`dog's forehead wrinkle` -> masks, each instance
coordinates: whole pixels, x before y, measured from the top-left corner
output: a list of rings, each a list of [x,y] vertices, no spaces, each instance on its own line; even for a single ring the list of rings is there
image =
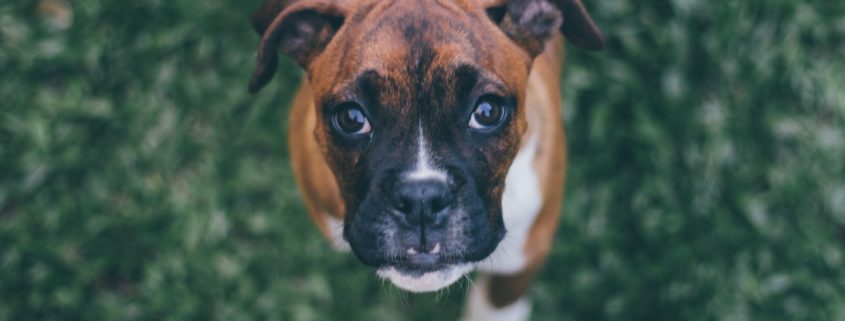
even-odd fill
[[[409,98],[409,93],[420,93],[413,98],[421,102],[432,99],[431,95],[424,95],[425,91],[433,86],[447,86],[446,82],[451,83],[461,65],[475,65],[486,60],[480,50],[474,49],[480,47],[476,35],[467,28],[460,28],[464,22],[447,20],[445,24],[430,20],[430,16],[421,14],[413,15],[406,13],[400,18],[387,17],[375,22],[370,22],[371,26],[361,42],[367,45],[353,53],[344,53],[344,57],[353,56],[348,58],[352,64],[361,63],[352,68],[359,70],[357,74],[374,71],[384,79],[388,79],[396,85],[391,88],[379,88],[383,91],[398,90],[405,91],[399,96]]]
[[[471,62],[457,61],[445,67],[439,66],[435,67],[427,66],[427,62],[402,71],[378,69],[368,67],[359,72],[357,76],[336,86],[334,96],[348,100],[356,100],[354,96],[361,96],[365,103],[369,100],[379,105],[380,109],[389,109],[407,119],[409,124],[415,124],[417,119],[421,119],[427,123],[438,120],[432,114],[443,108],[452,108],[456,107],[454,99],[456,94],[467,92],[477,83],[483,72],[479,67],[474,66]],[[492,78],[492,83],[500,83],[496,79]]]
[[[433,40],[439,43],[446,42],[464,43],[468,41],[475,43],[470,46],[466,46],[467,52],[472,52],[473,47],[477,48],[478,37],[477,33],[484,33],[479,23],[473,23],[474,15],[458,10],[450,10],[446,7],[420,3],[423,1],[412,1],[405,5],[397,5],[384,9],[376,20],[361,19],[357,26],[353,27],[355,33],[361,35],[356,42],[370,44],[380,44],[375,47],[386,48],[401,46],[412,48],[423,40]]]

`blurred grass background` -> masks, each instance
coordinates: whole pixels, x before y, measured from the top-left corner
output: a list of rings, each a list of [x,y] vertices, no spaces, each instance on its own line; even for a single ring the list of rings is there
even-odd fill
[[[379,280],[350,255],[334,253],[309,221],[291,176],[284,138],[287,106],[301,72],[285,59],[274,82],[257,97],[245,92],[258,39],[249,27],[248,16],[260,1],[108,1],[0,1],[0,320],[456,320],[468,284],[459,284],[438,295],[406,295]],[[532,291],[536,320],[845,320],[845,1],[750,1],[660,0],[638,1],[586,1],[610,40],[607,50],[594,55],[570,49],[564,85],[570,157],[564,215],[552,256]]]

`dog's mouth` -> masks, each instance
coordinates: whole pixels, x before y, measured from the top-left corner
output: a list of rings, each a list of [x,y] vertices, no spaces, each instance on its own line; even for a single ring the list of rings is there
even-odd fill
[[[453,257],[440,253],[438,243],[430,253],[418,253],[410,251],[389,261],[377,270],[377,274],[384,279],[388,279],[399,288],[412,292],[426,292],[435,291],[447,287],[452,284],[474,268],[473,264],[460,261]]]
[[[436,213],[423,209],[431,200],[416,204],[410,213],[404,213],[395,208],[404,207],[393,204],[387,204],[381,194],[368,194],[359,206],[350,209],[352,214],[348,215],[343,230],[343,236],[358,259],[364,264],[377,269],[377,275],[389,281],[399,288],[411,292],[430,292],[446,288],[474,269],[477,263],[484,260],[493,252],[505,234],[502,220],[492,221],[483,200],[472,191],[461,191],[467,194]],[[430,192],[423,188],[422,192]]]
[[[466,262],[460,259],[459,256],[442,252],[440,243],[437,243],[432,249],[426,252],[419,252],[409,247],[402,255],[393,256],[388,259],[384,265],[394,267],[399,271],[410,275],[421,274],[441,270],[451,266],[461,264]]]
[[[389,280],[396,286],[407,291],[416,293],[436,291],[448,287],[465,275],[473,270],[474,265],[470,263],[464,263],[460,264],[441,264],[420,266],[404,264],[386,266],[378,269],[377,274],[381,278]]]

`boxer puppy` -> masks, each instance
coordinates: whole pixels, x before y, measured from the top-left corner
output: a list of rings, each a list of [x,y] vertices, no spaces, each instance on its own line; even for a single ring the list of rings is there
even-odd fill
[[[291,108],[288,138],[294,173],[311,217],[323,233],[339,248],[349,248],[362,262],[399,287],[416,293],[442,289],[476,268],[484,273],[470,294],[467,320],[526,320],[531,310],[525,295],[531,280],[548,254],[558,220],[563,190],[566,157],[564,133],[561,120],[559,80],[563,61],[563,35],[572,45],[591,50],[603,48],[604,38],[579,0],[326,0],[268,1],[253,16],[253,26],[262,37],[258,50],[257,67],[248,88],[254,93],[267,84],[277,68],[277,50],[288,55],[307,72]]]

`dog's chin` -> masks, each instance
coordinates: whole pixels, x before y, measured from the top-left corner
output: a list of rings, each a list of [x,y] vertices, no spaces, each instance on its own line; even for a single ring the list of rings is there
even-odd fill
[[[436,291],[447,287],[455,282],[465,275],[473,270],[474,265],[469,263],[457,264],[448,266],[438,270],[423,272],[418,272],[406,271],[393,266],[382,267],[378,269],[377,274],[381,278],[389,280],[397,287],[410,292],[419,293]]]

